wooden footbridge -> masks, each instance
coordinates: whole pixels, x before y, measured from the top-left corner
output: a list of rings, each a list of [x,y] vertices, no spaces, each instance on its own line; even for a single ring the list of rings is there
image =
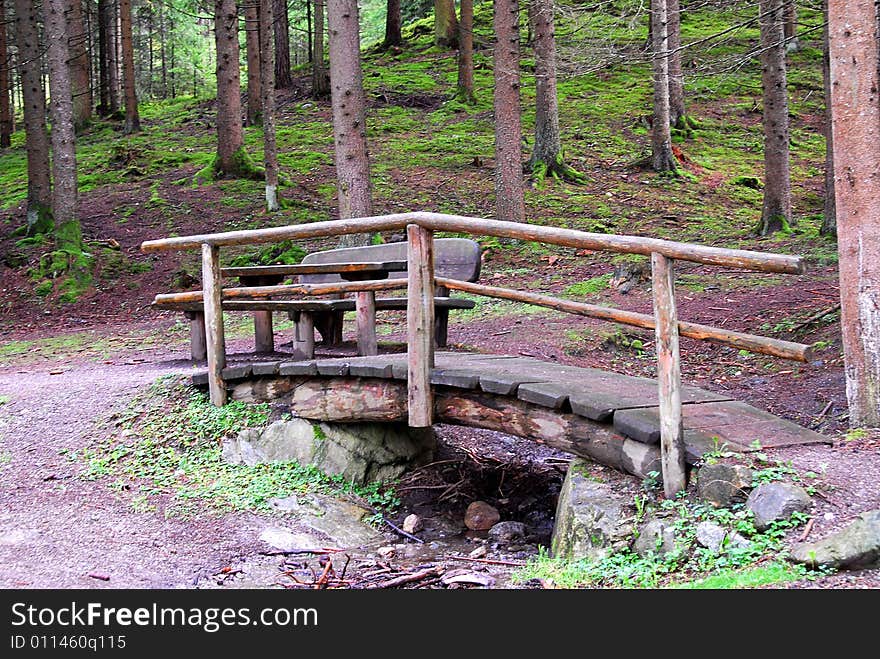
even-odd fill
[[[195,380],[209,386],[212,403],[224,405],[229,395],[240,400],[284,400],[299,417],[332,421],[400,421],[418,429],[437,422],[458,423],[520,435],[642,475],[660,470],[668,497],[685,488],[688,462],[693,463],[704,451],[723,445],[738,450],[828,441],[821,435],[737,401],[680,384],[679,334],[791,360],[809,361],[810,346],[678,321],[674,293],[674,260],[764,272],[799,274],[805,270],[801,257],[720,248],[640,237],[597,234],[560,228],[440,214],[418,212],[291,226],[161,239],[142,243],[143,251],[201,249],[203,291],[179,294],[204,305],[208,370]],[[434,311],[435,286],[547,307],[563,312],[656,330],[657,380],[498,355],[435,352]],[[224,301],[231,298],[271,299],[397,289],[406,288],[407,352],[401,355],[374,355],[337,359],[303,359],[227,366],[223,322]],[[654,315],[650,316],[537,294],[434,276],[433,232],[503,237],[585,249],[651,256]],[[221,247],[403,229],[407,229],[407,278],[358,281],[319,285],[288,284],[222,289],[219,253]]]

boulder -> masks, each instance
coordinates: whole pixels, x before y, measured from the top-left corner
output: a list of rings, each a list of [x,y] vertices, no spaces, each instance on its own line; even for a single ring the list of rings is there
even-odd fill
[[[739,534],[713,522],[703,521],[698,524],[696,528],[696,540],[698,544],[709,549],[714,552],[721,552],[728,548],[744,548],[749,546],[749,541]]]
[[[493,527],[500,519],[500,514],[497,509],[485,502],[481,501],[473,501],[467,508],[464,521],[467,528],[476,531],[487,531]]]
[[[409,468],[427,463],[432,458],[435,442],[433,436],[418,431],[412,432],[406,427],[398,424],[378,423],[339,424],[333,423],[312,423],[303,419],[277,421],[262,429],[246,429],[235,438],[223,443],[223,457],[228,463],[252,465],[274,462],[294,462],[313,465],[328,475],[341,475],[348,481],[361,485],[397,478]]]
[[[488,532],[488,537],[490,541],[503,545],[507,545],[522,541],[526,538],[527,530],[524,523],[515,521],[505,521],[494,524]]]
[[[675,531],[674,522],[660,518],[648,518],[639,529],[638,536],[633,545],[633,551],[641,556],[645,556],[651,552],[661,557],[675,550]]]
[[[697,479],[697,492],[700,499],[715,507],[729,507],[736,503],[745,501],[752,486],[752,470],[746,466],[716,463],[705,465],[699,469]]]
[[[592,480],[584,460],[576,459],[571,462],[559,496],[551,548],[553,556],[573,560],[585,558],[600,559],[612,551],[626,546],[633,531],[633,525],[629,507],[629,500],[618,494],[607,484]]]
[[[847,527],[819,541],[796,545],[791,551],[791,560],[815,568],[819,567],[842,568],[859,568],[880,565],[880,510],[872,510],[862,514]]]
[[[746,506],[755,516],[755,527],[760,531],[766,530],[772,522],[789,518],[793,512],[805,512],[809,510],[812,503],[808,494],[803,488],[790,484],[778,482],[764,483],[753,490],[746,501]]]

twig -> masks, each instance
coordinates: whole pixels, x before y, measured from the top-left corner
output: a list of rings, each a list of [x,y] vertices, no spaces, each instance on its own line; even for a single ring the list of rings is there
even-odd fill
[[[805,320],[792,327],[789,331],[790,335],[794,333],[798,330],[829,314],[840,309],[840,304],[839,302],[811,316]]]
[[[819,414],[818,416],[813,419],[811,425],[814,425],[824,417],[831,408],[833,404],[833,400],[830,400]]]
[[[810,518],[807,523],[804,530],[799,539],[799,542],[804,542],[810,533],[813,527],[814,523],[814,518]]]
[[[462,556],[449,556],[450,559],[473,562],[496,565],[515,566],[522,566],[526,564],[524,561],[511,561],[488,559],[474,558]]]
[[[436,577],[441,575],[444,570],[439,566],[435,566],[430,568],[413,573],[404,575],[382,582],[365,586],[366,589],[378,589],[391,588],[421,580],[430,577]]]
[[[424,544],[424,540],[413,535],[405,531],[394,524],[387,519],[383,517],[383,521],[395,531],[401,535],[418,543]]]
[[[323,548],[319,549],[305,549],[283,550],[274,550],[259,552],[260,555],[267,556],[284,556],[302,554],[325,554],[334,553],[342,551],[341,549],[331,548]]]

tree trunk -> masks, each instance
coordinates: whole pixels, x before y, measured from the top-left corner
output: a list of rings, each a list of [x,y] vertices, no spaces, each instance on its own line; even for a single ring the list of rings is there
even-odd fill
[[[221,175],[238,176],[243,170],[243,136],[241,110],[239,60],[240,54],[236,0],[215,0],[215,36],[217,60],[217,127],[218,141],[215,171]]]
[[[458,80],[457,85],[457,97],[462,101],[468,104],[475,104],[474,87],[473,33],[473,0],[461,0],[460,5],[461,20],[459,24]]]
[[[28,235],[49,232],[52,228],[50,166],[49,155],[49,142],[46,121],[46,105],[40,57],[41,51],[39,42],[36,10],[31,0],[15,0],[15,32],[17,36],[19,73],[22,91],[24,120],[26,135],[27,168],[28,172],[27,221]]]
[[[874,0],[835,0],[829,4],[831,95],[841,307],[841,328],[844,353],[849,422],[852,427],[880,427],[880,246],[876,208],[880,193],[880,157],[877,146],[880,135],[880,107],[878,69],[880,62],[878,23]]]
[[[667,0],[668,26],[668,47],[670,51],[669,62],[669,91],[670,119],[671,125],[683,129],[687,129],[687,123],[684,99],[683,75],[681,51],[680,0]]]
[[[786,43],[786,48],[787,52],[793,52],[799,50],[799,43],[797,35],[797,8],[795,0],[785,0],[784,15],[784,36]]]
[[[401,46],[403,42],[401,32],[401,0],[387,0],[385,35],[382,45],[384,49]]]
[[[584,176],[564,163],[561,143],[556,78],[556,64],[554,15],[553,0],[530,0],[529,9],[529,16],[533,38],[536,89],[535,144],[528,166],[538,185],[549,175],[555,178],[580,183],[586,182]]]
[[[265,192],[268,211],[273,212],[279,209],[277,190],[279,178],[276,137],[274,68],[275,70],[274,54],[272,46],[272,28],[274,20],[274,0],[258,0],[258,11],[261,59],[262,99],[262,118],[264,137]]]
[[[435,22],[435,44],[445,48],[457,48],[458,26],[455,10],[455,5],[454,0],[434,0]]]
[[[829,55],[828,24],[828,0],[824,0],[824,8],[825,24],[823,30],[823,79],[825,106],[825,123],[824,132],[826,140],[825,169],[825,189],[823,222],[820,228],[820,235],[835,237],[837,232],[836,223],[836,211],[834,179],[833,140],[831,102],[832,97]]]
[[[314,0],[314,31],[312,61],[312,96],[316,98],[327,98],[330,94],[330,77],[325,64],[324,49],[324,21],[326,12],[325,7],[325,0]]]
[[[259,125],[260,121],[262,100],[261,81],[261,45],[259,11],[259,5],[263,0],[244,0],[247,71],[247,126]]]
[[[11,146],[11,137],[14,130],[13,112],[10,99],[10,83],[9,66],[10,60],[7,49],[7,36],[6,13],[4,4],[0,0],[0,148],[6,148]]]
[[[496,219],[520,222],[525,219],[521,141],[522,137],[520,99],[518,0],[496,0],[493,20],[496,39],[494,51],[494,84],[495,148],[496,156],[495,171]]]
[[[70,255],[82,255],[81,229],[78,216],[77,173],[71,72],[69,66],[68,27],[65,14],[68,4],[65,0],[44,0],[43,5],[49,71],[52,157],[52,173],[53,181],[52,204],[55,226],[54,233],[56,250],[66,252]]]
[[[120,32],[123,72],[123,81],[125,101],[125,125],[124,130],[125,134],[133,134],[141,131],[136,88],[132,28],[131,0],[119,0]]]
[[[83,128],[91,121],[92,103],[87,47],[87,36],[84,25],[81,0],[68,0],[68,10],[67,19],[70,79],[73,97],[74,126],[78,130]]]
[[[369,160],[366,136],[366,118],[360,54],[358,11],[357,0],[329,0],[327,4],[331,90],[335,151],[340,219],[372,216],[372,204]],[[347,246],[369,244],[369,234],[351,234],[342,238],[341,244]]]
[[[110,23],[111,19],[110,8],[112,4],[111,0],[98,0],[98,44],[99,54],[98,58],[99,80],[99,103],[97,109],[98,115],[104,117],[109,116],[110,112],[109,52],[111,40],[110,33]]]
[[[274,0],[274,12],[275,16],[274,27],[275,62],[275,80],[276,88],[290,88],[293,83],[290,67],[290,51],[289,20],[286,0]]]
[[[120,68],[120,44],[119,15],[118,3],[114,0],[106,0],[108,5],[109,23],[107,38],[107,58],[110,111],[111,116],[118,113],[120,109],[121,89],[119,72]]]
[[[761,221],[757,231],[761,235],[769,235],[789,227],[791,220],[791,197],[789,143],[789,128],[785,55],[783,40],[783,0],[761,0],[760,9],[762,17],[760,23],[762,50],[761,56],[762,70],[765,182]]]
[[[653,114],[652,137],[652,168],[658,172],[677,172],[678,168],[671,146],[669,82],[669,56],[667,0],[651,0],[651,24],[653,67]]]

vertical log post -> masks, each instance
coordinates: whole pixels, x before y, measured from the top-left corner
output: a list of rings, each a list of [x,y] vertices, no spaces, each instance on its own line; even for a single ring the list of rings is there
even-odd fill
[[[356,295],[356,313],[358,354],[364,356],[378,355],[376,329],[375,296],[374,291],[357,291]]]
[[[661,435],[661,462],[665,496],[670,498],[686,488],[685,452],[682,419],[678,321],[674,292],[674,260],[657,253],[652,253],[652,280],[657,360],[657,370]]]
[[[211,402],[216,406],[223,406],[226,402],[226,392],[222,377],[222,371],[226,363],[225,341],[221,301],[222,289],[219,262],[219,248],[209,244],[202,244],[202,283],[205,320],[208,373],[208,382]]]
[[[433,423],[433,395],[430,383],[430,374],[434,364],[434,265],[433,232],[411,223],[407,228],[408,248],[407,252],[408,266],[407,340],[408,346],[408,425],[413,428],[428,427]]]
[[[253,316],[255,335],[255,353],[274,353],[274,336],[272,311],[253,311]]]

